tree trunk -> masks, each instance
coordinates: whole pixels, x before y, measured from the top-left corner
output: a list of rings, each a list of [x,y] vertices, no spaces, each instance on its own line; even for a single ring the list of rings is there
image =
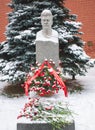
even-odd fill
[[[75,80],[76,79],[74,74],[73,76],[72,74],[72,80]]]

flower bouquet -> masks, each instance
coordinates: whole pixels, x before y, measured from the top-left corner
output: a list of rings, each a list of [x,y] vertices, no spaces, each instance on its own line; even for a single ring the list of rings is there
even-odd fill
[[[20,112],[19,117],[18,115],[17,119],[21,118],[25,118],[29,120],[30,121],[40,122],[52,124],[53,127],[59,128],[64,126],[70,123],[71,123],[72,119],[72,112],[68,109],[67,105],[63,104],[59,102],[57,102],[45,100],[45,102],[40,100],[39,98],[29,98],[28,104],[27,102],[24,107]]]
[[[59,77],[62,76],[61,71],[57,68],[55,66],[54,62],[50,61],[51,62],[46,61],[45,62],[44,61],[42,65],[41,65],[37,63],[35,67],[32,66],[31,68],[31,72],[29,73],[25,82],[25,85],[26,91],[33,91],[40,95],[41,96],[50,96],[56,93],[58,93],[59,89],[61,89],[62,87],[61,88],[62,84],[64,88],[63,89],[67,90],[66,89],[66,88],[64,84],[63,83],[62,79]]]

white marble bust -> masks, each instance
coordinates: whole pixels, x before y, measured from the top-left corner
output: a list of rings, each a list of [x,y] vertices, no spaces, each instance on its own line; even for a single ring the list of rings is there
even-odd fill
[[[50,10],[45,9],[45,10],[42,11],[41,15],[41,19],[42,31],[41,29],[38,33],[37,31],[36,40],[37,41],[50,41],[56,43],[58,43],[58,32],[53,29],[52,30],[53,18],[52,14]]]

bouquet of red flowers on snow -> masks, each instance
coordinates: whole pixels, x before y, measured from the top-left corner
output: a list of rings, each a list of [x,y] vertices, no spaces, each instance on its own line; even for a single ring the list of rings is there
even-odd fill
[[[63,104],[63,103],[57,101],[43,100],[36,98],[29,98],[28,102],[26,103],[25,104],[23,109],[21,109],[20,113],[17,118],[17,119],[22,118],[32,121],[38,121],[51,124],[52,125],[56,128],[57,128],[57,129],[62,127],[63,126],[72,122],[72,113],[68,108],[67,104]]]
[[[41,65],[37,63],[35,67],[32,66],[31,69],[31,73],[29,73],[27,79],[25,83],[25,87],[26,91],[32,91],[36,92],[41,96],[46,96],[51,95],[57,93],[58,93],[59,89],[62,88],[61,86],[63,85],[63,89],[65,89],[65,97],[67,93],[66,90],[66,88],[61,78],[60,79],[61,73],[61,71],[57,68],[55,66],[54,62],[52,62],[52,59],[49,63],[46,59],[46,61],[44,61]]]

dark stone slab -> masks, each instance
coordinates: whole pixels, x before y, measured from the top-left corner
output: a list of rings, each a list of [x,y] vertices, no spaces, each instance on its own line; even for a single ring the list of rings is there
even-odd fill
[[[53,128],[51,124],[45,123],[17,123],[17,130],[53,130]],[[73,122],[67,125],[64,125],[66,126],[60,129],[61,130],[75,130],[75,123]],[[56,128],[55,130],[60,130]]]

